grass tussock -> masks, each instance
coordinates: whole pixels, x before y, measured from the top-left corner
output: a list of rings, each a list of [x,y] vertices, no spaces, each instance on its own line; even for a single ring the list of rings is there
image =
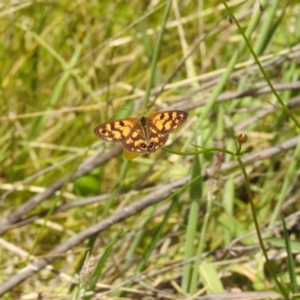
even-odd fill
[[[295,1],[214,1],[174,1],[159,1],[17,2],[3,3],[0,12],[1,106],[0,191],[0,295],[7,299],[209,299],[233,299],[259,299],[280,298],[289,299],[298,293],[297,274],[294,258],[299,251],[300,145],[299,57],[300,53],[300,4]],[[107,143],[94,137],[93,129],[101,123],[122,118],[147,116],[154,112],[174,109],[187,111],[189,116],[182,126],[170,135],[167,148],[126,161],[119,143]]]

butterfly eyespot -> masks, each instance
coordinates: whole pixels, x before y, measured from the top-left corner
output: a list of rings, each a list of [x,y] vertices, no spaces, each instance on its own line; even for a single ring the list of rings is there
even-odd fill
[[[152,141],[149,146],[151,148],[153,148],[154,144]]]
[[[182,118],[182,116],[177,116],[176,118],[179,122]]]
[[[101,132],[102,134],[106,134],[107,132],[107,130],[106,129],[102,129]]]
[[[145,149],[147,148],[147,145],[145,143],[141,143],[140,146]]]

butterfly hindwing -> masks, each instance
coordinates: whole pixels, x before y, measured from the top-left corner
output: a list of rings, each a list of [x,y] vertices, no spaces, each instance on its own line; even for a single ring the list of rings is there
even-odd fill
[[[130,136],[122,142],[122,146],[128,151],[134,153],[146,153],[147,147],[143,146],[147,144],[143,135],[143,133],[141,125],[139,125],[132,131]]]
[[[124,141],[122,141],[122,146],[129,152],[142,154],[143,153],[150,153],[154,152],[165,145],[168,139],[168,135],[164,135],[160,134],[153,135],[151,136],[150,132],[149,138],[148,140],[144,138],[142,130],[136,129],[129,138]]]

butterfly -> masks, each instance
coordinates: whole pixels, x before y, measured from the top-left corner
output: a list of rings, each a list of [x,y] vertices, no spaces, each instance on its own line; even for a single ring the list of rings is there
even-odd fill
[[[182,125],[188,117],[188,113],[181,110],[171,110],[169,111],[163,111],[154,113],[147,117],[143,116],[140,118],[126,118],[104,123],[96,127],[94,130],[95,135],[101,139],[110,142],[121,142],[123,148],[129,152],[139,154],[152,153],[164,146],[168,140],[169,134]]]

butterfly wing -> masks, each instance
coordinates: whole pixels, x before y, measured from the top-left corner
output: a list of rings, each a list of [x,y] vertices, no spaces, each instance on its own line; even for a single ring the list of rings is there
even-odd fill
[[[140,154],[154,152],[165,145],[168,139],[169,134],[180,126],[181,126],[188,116],[187,112],[179,110],[173,110],[171,111],[165,111],[152,114],[148,117],[142,117],[141,119],[131,118],[122,119],[110,122],[103,123],[94,129],[95,135],[101,139],[110,142],[121,142],[123,148],[130,152]]]
[[[155,127],[156,133],[151,133],[151,129],[150,127],[148,128],[149,132],[149,137],[148,141],[145,137],[141,126],[138,127],[132,132],[129,138],[124,141],[122,141],[122,146],[129,152],[141,154],[150,153],[154,152],[160,148],[166,143],[168,139],[168,135],[163,135],[158,133],[156,128]]]
[[[139,123],[138,119],[134,118],[124,118],[126,119],[122,119],[114,121],[104,123],[96,127],[94,130],[95,135],[101,139],[102,139],[109,142],[121,142],[125,140],[131,135],[134,130],[140,126]]]
[[[150,141],[150,146],[152,145],[151,143],[153,143],[153,146],[151,147],[152,151],[150,152],[154,152],[163,147],[167,142],[169,135],[165,134],[166,135],[160,134],[156,135],[158,136],[151,136]]]
[[[148,119],[148,123],[149,127],[154,127],[160,133],[158,134],[166,135],[172,132],[182,125],[188,117],[188,113],[184,111],[178,110],[171,110],[169,111],[164,111],[155,113],[150,115]]]

